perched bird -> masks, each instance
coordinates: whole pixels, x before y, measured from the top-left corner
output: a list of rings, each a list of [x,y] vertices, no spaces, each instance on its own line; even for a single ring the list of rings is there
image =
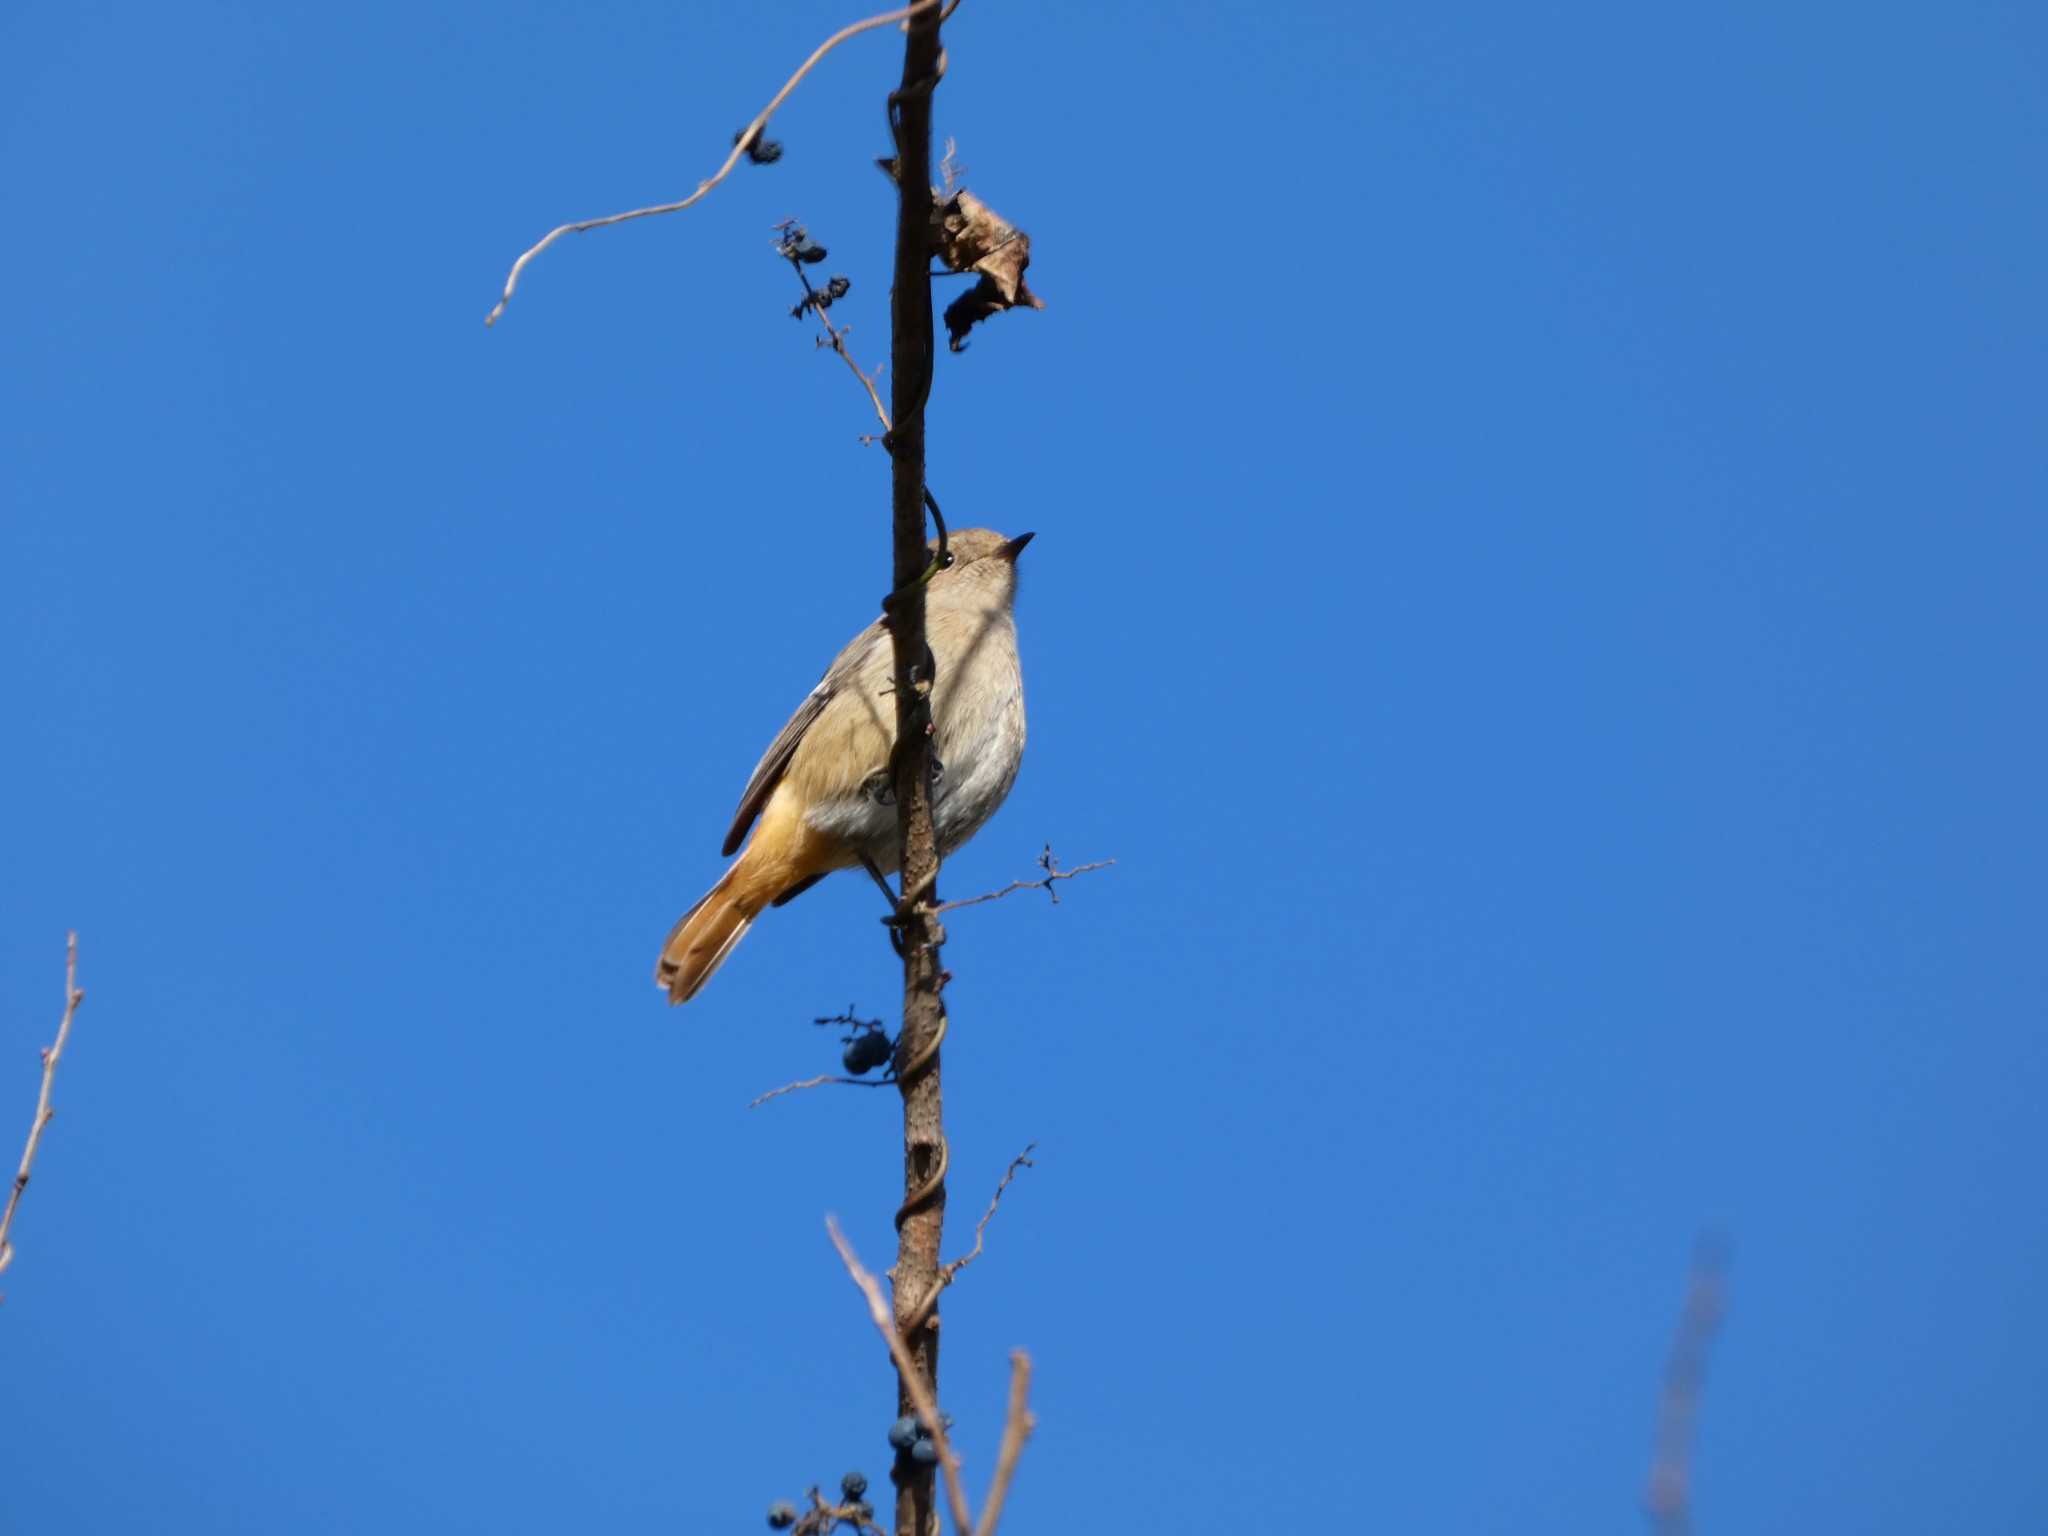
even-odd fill
[[[676,1004],[693,998],[765,906],[780,906],[832,872],[870,862],[885,875],[896,870],[899,852],[897,814],[889,761],[895,741],[892,639],[879,619],[844,648],[766,751],[747,783],[722,851],[730,857],[760,818],[745,850],[707,894],[681,918],[664,944],[654,978]],[[1034,535],[1009,539],[985,529],[955,531],[948,542],[954,563],[932,575],[926,589],[926,637],[936,665],[932,695],[935,829],[942,858],[966,842],[999,807],[1015,781],[1025,741],[1025,714],[1013,612],[1017,557]]]

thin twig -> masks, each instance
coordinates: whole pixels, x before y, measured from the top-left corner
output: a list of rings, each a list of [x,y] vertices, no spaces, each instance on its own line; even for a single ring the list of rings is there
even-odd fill
[[[73,932],[67,935],[65,975],[65,1005],[54,1043],[42,1051],[43,1070],[37,1108],[4,1214],[0,1216],[0,1270],[4,1270],[14,1257],[9,1234],[22,1195],[29,1182],[34,1161],[45,1129],[54,1115],[51,1099],[55,1071],[66,1044],[73,1019],[84,998],[84,991],[76,985],[77,959],[77,935]]]
[[[934,911],[940,914],[961,908],[1001,899],[1022,890],[1044,889],[1056,905],[1059,901],[1053,883],[1114,865],[1115,859],[1096,861],[1068,870],[1059,869],[1048,844],[1038,863],[1046,872],[1041,878],[1016,880],[1002,889],[941,904]]]
[[[486,318],[487,327],[494,324],[507,308],[526,266],[561,237],[641,218],[676,212],[691,206],[723,181],[796,87],[827,53],[860,33],[907,19],[938,4],[941,0],[915,0],[910,6],[862,19],[833,34],[812,53],[740,135],[722,165],[691,194],[680,200],[558,226],[518,258],[508,275],[501,298]]]
[[[871,1320],[882,1335],[908,1395],[937,1452],[959,1536],[966,1536],[976,1530],[959,1476],[958,1459],[946,1441],[944,1425],[935,1398],[894,1323],[892,1312],[875,1276],[864,1268],[833,1217],[827,1217],[828,1232],[849,1274],[866,1299]]]
[[[1652,1530],[1659,1536],[1684,1536],[1691,1530],[1691,1465],[1708,1348],[1726,1309],[1725,1250],[1720,1240],[1705,1236],[1698,1245],[1686,1298],[1674,1337],[1664,1380],[1656,1446],[1645,1499]]]
[[[865,389],[883,429],[883,438],[891,429],[891,422],[873,380],[854,360],[845,344],[843,333],[831,320],[825,304],[818,302],[820,296],[809,282],[800,261],[792,259],[790,263],[804,289],[808,302],[807,306],[825,327],[830,342],[818,341],[819,346],[829,345],[846,364]],[[864,444],[879,440],[871,435],[863,438]]]
[[[824,1085],[838,1084],[852,1086],[874,1087],[895,1086],[896,1078],[892,1075],[876,1079],[857,1078],[831,1075],[822,1075],[808,1079],[790,1083],[764,1093],[750,1102],[747,1107],[751,1109],[779,1096]]]
[[[993,1536],[1002,1512],[1017,1463],[1026,1442],[1035,1428],[1035,1417],[1029,1412],[1028,1401],[1032,1367],[1029,1355],[1020,1349],[1011,1352],[1012,1376],[1006,1423],[989,1492],[974,1536]]]
[[[843,335],[821,311],[818,318],[824,323],[830,339],[830,347],[842,358],[866,391],[884,430],[881,435],[867,435],[862,438],[863,444],[883,440],[891,429],[891,423],[872,378],[854,360],[844,342]]]
[[[1036,1145],[1035,1140],[1013,1159],[995,1190],[987,1209],[977,1224],[974,1246],[968,1253],[944,1266],[940,1272],[943,1283],[948,1283],[983,1252],[986,1229],[996,1213],[1003,1194],[1020,1168],[1035,1166],[1029,1158]]]
[[[1029,1157],[1036,1145],[1035,1140],[1013,1159],[996,1188],[987,1209],[977,1223],[973,1248],[966,1254],[940,1267],[933,1287],[920,1302],[917,1308],[903,1324],[903,1331],[910,1332],[919,1327],[936,1307],[941,1294],[967,1266],[982,1254],[988,1225],[996,1213],[1002,1196],[1020,1167],[1035,1167]]]

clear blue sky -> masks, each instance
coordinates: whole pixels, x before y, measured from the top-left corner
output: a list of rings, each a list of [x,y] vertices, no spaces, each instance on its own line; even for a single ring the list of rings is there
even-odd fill
[[[954,1248],[1013,1152],[1041,1144],[946,1313],[945,1391],[978,1488],[992,1463],[1008,1347],[1035,1351],[1041,1424],[1011,1508],[1015,1530],[1270,1531],[1349,1515],[1390,1532],[1635,1532],[1661,1368],[1696,1231],[1733,1239],[1732,1309],[1704,1404],[1697,1504],[1702,1532],[2039,1530],[2048,1323],[2044,636],[2048,26],[2038,5],[962,5],[937,111],[978,192],[1031,233],[1045,313],[1000,318],[938,374],[930,476],[956,522],[1035,531],[1020,607],[1032,735],[1016,794],[944,878],[955,896],[1028,874],[1041,843],[1116,870],[952,920]],[[43,1533],[739,1531],[811,1480],[883,1471],[892,1386],[821,1226],[830,1210],[884,1263],[899,1168],[893,1095],[832,1089],[746,1111],[756,1092],[834,1064],[811,1016],[896,995],[872,889],[842,877],[764,921],[696,1005],[669,1012],[648,974],[665,929],[715,875],[726,818],[758,751],[886,585],[886,473],[855,385],[796,322],[769,226],[795,215],[831,248],[862,357],[884,353],[890,193],[873,168],[899,47],[879,33],[830,58],[776,124],[789,153],[679,217],[572,239],[539,261],[500,328],[481,325],[511,257],[556,222],[681,195],[847,5],[242,4],[16,4],[1,23],[0,710],[0,1157],[26,1128],[68,926],[83,934],[87,1003],[0,1307],[0,1525]]]

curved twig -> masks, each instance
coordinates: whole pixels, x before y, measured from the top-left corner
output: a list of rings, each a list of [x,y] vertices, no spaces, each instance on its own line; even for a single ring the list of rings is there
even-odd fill
[[[913,4],[850,24],[819,45],[740,135],[722,165],[691,194],[679,200],[557,226],[515,261],[508,276],[500,299],[486,318],[486,326],[494,325],[511,300],[525,268],[561,237],[646,217],[672,213],[690,207],[723,181],[796,87],[827,53],[860,33],[908,19],[938,4],[941,0],[914,0]],[[943,13],[949,15],[957,0]]]
[[[1036,1146],[1035,1140],[1014,1158],[997,1186],[987,1209],[976,1225],[974,1246],[967,1254],[940,1267],[936,1275],[936,1282],[901,1325],[905,1334],[911,1333],[927,1319],[936,1308],[941,1294],[967,1266],[982,1254],[987,1227],[995,1215],[1002,1196],[1020,1167],[1035,1167],[1029,1156]]]

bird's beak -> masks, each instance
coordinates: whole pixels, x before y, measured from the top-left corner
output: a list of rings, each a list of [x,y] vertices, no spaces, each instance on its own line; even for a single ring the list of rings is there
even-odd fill
[[[1035,536],[1035,532],[1028,532],[1007,541],[997,552],[1000,557],[1014,562]]]

